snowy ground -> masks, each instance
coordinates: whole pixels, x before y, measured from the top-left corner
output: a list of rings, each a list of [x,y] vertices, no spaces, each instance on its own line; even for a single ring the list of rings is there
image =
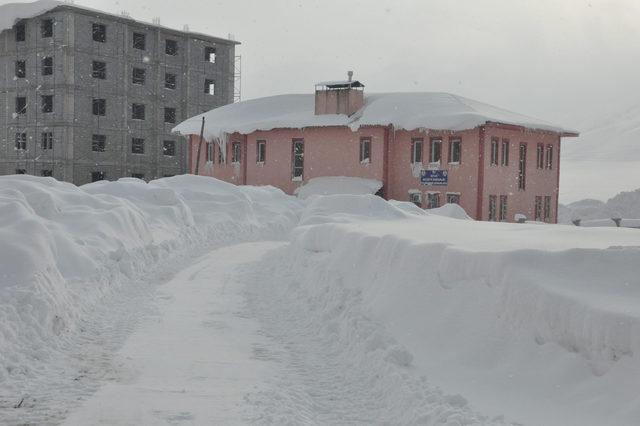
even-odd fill
[[[634,425],[640,423],[640,279],[636,273],[640,254],[640,230],[628,229],[474,222],[450,206],[433,215],[418,211],[410,203],[390,203],[371,195],[338,195],[310,198],[302,203],[270,188],[238,188],[211,179],[186,176],[143,184],[132,179],[78,188],[47,179],[11,177],[0,179],[0,211],[23,213],[0,229],[3,259],[0,292],[0,422],[8,424],[352,424],[429,424]],[[26,264],[18,262],[30,249],[15,237],[20,229],[36,243]],[[91,228],[100,215],[109,225],[102,235]],[[87,269],[72,266],[100,258]]]

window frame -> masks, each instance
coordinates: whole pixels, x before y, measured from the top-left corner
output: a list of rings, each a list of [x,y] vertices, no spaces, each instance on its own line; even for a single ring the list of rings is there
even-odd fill
[[[210,63],[216,63],[216,57],[217,53],[216,51],[216,47],[210,46],[205,46],[204,49],[204,61]]]
[[[545,169],[550,170],[554,169],[553,168],[553,145],[548,143],[545,147]]]
[[[40,22],[40,34],[41,38],[51,38],[53,37],[54,27],[54,22],[52,18],[45,18],[47,19],[42,19]]]
[[[107,180],[106,175],[107,177],[106,172],[102,171],[92,171],[91,174],[91,180],[92,182],[96,182],[104,180]],[[98,177],[97,179],[95,178]]]
[[[175,157],[176,153],[176,141],[174,140],[163,140],[163,156],[171,157]]]
[[[410,191],[409,194],[409,201],[421,208],[422,208],[423,204],[423,200],[422,193],[418,191]]]
[[[502,150],[501,155],[501,166],[509,167],[510,142],[509,139],[503,138],[502,141],[501,146]]]
[[[146,68],[132,67],[131,82],[132,85],[144,86],[146,83]]]
[[[15,42],[25,42],[26,40],[26,23],[24,22],[19,22],[21,23],[17,23],[14,27],[15,35]]]
[[[500,195],[499,198],[498,220],[499,222],[507,221],[508,209],[508,196],[506,195]]]
[[[15,140],[14,149],[18,151],[26,151],[27,149],[27,140],[28,140],[26,132],[15,132]]]
[[[551,196],[547,195],[545,195],[543,199],[543,221],[547,223],[551,221]]]
[[[206,149],[205,162],[207,163],[211,163],[211,165],[214,161],[214,143],[212,142],[206,142]]]
[[[459,137],[450,138],[449,142],[448,163],[456,165],[457,164],[461,164],[462,150],[462,139]],[[454,158],[456,151],[456,144],[457,146],[457,161]]]
[[[460,202],[461,195],[460,193],[448,192],[444,195],[446,195],[446,203],[449,204],[458,204],[459,206]],[[455,199],[455,201],[452,201],[452,199]]]
[[[262,139],[256,141],[256,163],[259,164],[264,164],[266,160],[266,140]]]
[[[164,107],[164,123],[173,124],[175,124],[177,119],[177,109],[174,107]]]
[[[54,112],[54,95],[53,95],[47,94],[49,95],[41,95],[41,112],[45,114],[49,114]]]
[[[495,195],[489,195],[488,210],[488,221],[497,221],[497,196]]]
[[[145,139],[140,137],[132,137],[131,140],[131,154],[138,155],[144,155],[145,153]]]
[[[361,164],[371,164],[371,137],[360,137],[360,143],[359,156]]]
[[[15,101],[15,110],[14,112],[18,115],[23,115],[27,113],[27,109],[28,105],[27,98],[26,96],[16,96]],[[24,101],[24,105],[20,109],[19,104],[23,102],[21,101]]]
[[[300,138],[293,138],[292,141],[292,147],[291,151],[292,155],[292,164],[292,181],[304,181],[304,139]],[[301,152],[297,153],[296,150],[296,146],[301,146]],[[296,166],[296,161],[299,157],[301,164],[300,166]]]
[[[165,39],[165,55],[172,56],[177,56],[179,48],[178,47],[178,41],[174,39]],[[171,48],[169,47],[172,46]]]
[[[537,143],[536,150],[536,169],[540,170],[545,168],[544,167],[544,144],[542,143]]]
[[[438,208],[441,206],[440,201],[440,192],[427,192],[427,204],[426,208],[429,209]]]
[[[106,80],[107,76],[107,66],[106,62],[93,60],[92,63],[92,78],[97,79]]]
[[[41,149],[44,150],[52,150],[53,148],[54,139],[53,136],[53,132],[49,131],[45,132],[41,132]]]
[[[490,151],[489,155],[490,161],[490,166],[497,166],[498,164],[498,156],[499,140],[496,136],[491,138],[490,147]]]
[[[214,96],[216,93],[216,88],[215,80],[211,79],[205,79],[204,84],[204,93],[208,95]]]
[[[92,101],[92,114],[99,117],[102,116],[106,116],[107,112],[107,105],[106,98],[93,98]]]
[[[92,134],[92,152],[105,152],[106,150],[106,144],[107,136],[103,134]]]
[[[15,63],[15,72],[14,74],[17,79],[22,79],[26,78],[27,73],[26,68],[26,60],[16,60]]]
[[[518,190],[526,191],[526,178],[527,146],[526,142],[522,142],[519,144],[518,161],[518,173],[517,177],[518,183]]]
[[[423,160],[424,138],[413,138],[411,142],[411,164],[422,164]],[[418,154],[420,158],[417,158]]]
[[[441,164],[442,160],[442,138],[430,138],[429,161],[430,164]],[[437,150],[438,155],[438,159],[436,161],[435,156]],[[437,149],[436,151],[436,147],[438,147]]]
[[[242,161],[242,156],[241,143],[238,141],[233,141],[231,144],[231,163],[234,164],[240,164]]]
[[[177,76],[176,74],[168,73],[165,72],[164,87],[167,89],[172,90],[176,90],[177,88]],[[172,77],[173,82],[172,83],[168,81],[168,77],[170,81]],[[169,87],[172,85],[174,87]]]
[[[93,42],[106,43],[107,41],[107,28],[106,24],[104,24],[96,22],[92,22],[92,38]]]
[[[43,177],[52,177],[53,175],[53,170],[49,169],[42,169],[40,173],[40,176]]]
[[[132,34],[132,47],[133,49],[145,51],[146,49],[146,33],[143,33],[135,31]],[[140,44],[140,39],[141,41],[141,47]]]
[[[137,103],[132,103],[131,106],[131,120],[145,121],[146,119],[146,106],[145,104]]]
[[[53,57],[49,56],[48,56],[41,58],[41,74],[42,76],[46,76],[53,75],[54,71],[54,62]],[[44,63],[50,60],[50,64],[46,64]]]

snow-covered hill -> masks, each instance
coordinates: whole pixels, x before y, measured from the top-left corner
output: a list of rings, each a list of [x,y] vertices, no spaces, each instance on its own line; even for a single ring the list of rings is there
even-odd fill
[[[559,206],[559,217],[558,219],[560,223],[570,223],[576,219],[586,220],[618,218],[631,219],[640,219],[640,188],[634,191],[622,192],[605,202],[599,200],[589,199],[582,200]]]

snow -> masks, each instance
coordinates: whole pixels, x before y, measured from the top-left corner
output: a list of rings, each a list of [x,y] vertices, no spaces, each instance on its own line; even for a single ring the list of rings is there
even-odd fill
[[[29,3],[9,3],[0,5],[0,32],[10,29],[21,19],[26,19],[38,16],[59,6],[67,4],[62,1],[50,0],[40,0]]]
[[[348,126],[355,131],[361,126],[374,125],[392,125],[397,129],[412,130],[422,128],[437,130],[460,130],[471,129],[489,122],[518,125],[526,128],[573,134],[578,132],[559,127],[549,123],[456,95],[447,93],[427,92],[417,93],[385,93],[364,95],[364,106],[351,116],[340,114],[315,115],[315,94],[296,94],[272,96],[240,102],[220,107],[188,119],[176,126],[173,131],[182,135],[199,134],[203,115],[205,119],[204,137],[209,140],[224,139],[226,134],[237,132],[248,134],[258,130],[269,130],[277,128],[298,128],[328,126]]]
[[[598,200],[590,199],[586,199],[559,206],[559,214],[558,219],[560,223],[571,223],[578,218],[584,223],[591,220],[607,220],[612,223],[611,219],[616,218],[621,218],[629,220],[636,219],[640,219],[640,188],[633,191],[623,191],[605,202]]]
[[[314,195],[349,194],[353,195],[374,194],[382,187],[382,182],[374,179],[359,178],[355,177],[332,176],[330,177],[319,177],[311,179],[302,186],[297,188],[295,193],[299,198],[304,199]]]
[[[332,194],[295,198],[271,187],[239,187],[206,177],[180,176],[145,183],[135,178],[78,187],[51,179],[20,175],[0,177],[0,242],[0,422],[10,424],[176,424],[461,424],[632,425],[640,423],[640,326],[639,229],[470,221],[455,204],[424,212],[408,202],[388,201],[371,194]]]

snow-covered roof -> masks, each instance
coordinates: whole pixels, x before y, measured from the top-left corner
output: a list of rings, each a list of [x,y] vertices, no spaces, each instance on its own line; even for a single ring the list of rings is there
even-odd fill
[[[153,23],[136,20],[128,16],[115,14],[79,5],[73,3],[56,0],[38,0],[30,3],[11,3],[0,5],[0,33],[13,27],[18,21],[35,17],[53,10],[59,7],[73,8],[78,10],[112,17],[118,19],[123,19],[131,22],[135,22],[150,27],[157,28],[161,28],[168,31],[183,33],[185,32]],[[218,41],[236,44],[240,44],[239,42],[218,37],[211,36],[206,34],[188,31],[189,34],[195,37],[211,39]]]
[[[337,126],[349,126],[353,131],[362,126],[377,125],[392,125],[397,129],[412,130],[422,128],[436,130],[460,130],[471,129],[489,122],[521,126],[526,128],[553,132],[568,136],[577,135],[577,131],[560,127],[542,120],[529,117],[473,100],[452,94],[432,92],[412,92],[410,93],[395,93],[365,94],[363,107],[351,116],[340,114],[315,115],[315,94],[294,94],[265,97],[226,105],[190,118],[176,126],[173,131],[182,135],[199,134],[203,115],[205,119],[204,137],[208,139],[220,138],[227,134],[236,132],[248,134],[258,130],[269,130],[277,128],[295,128]]]
[[[320,82],[316,83],[316,86],[326,86],[331,88],[344,87],[355,87],[359,88],[365,86],[360,81],[354,80],[337,80],[335,81],[328,81]]]

